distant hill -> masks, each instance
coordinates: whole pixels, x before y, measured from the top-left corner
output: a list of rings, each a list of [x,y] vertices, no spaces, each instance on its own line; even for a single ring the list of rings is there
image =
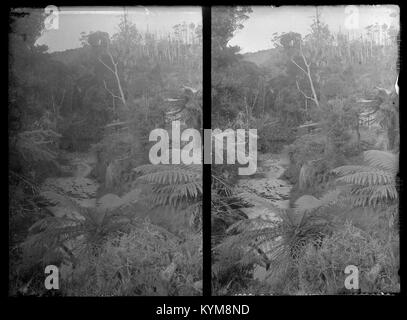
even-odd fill
[[[281,64],[281,59],[280,54],[281,54],[279,50],[275,48],[264,50],[254,52],[243,54],[243,59],[250,62],[254,63],[270,76],[275,77],[281,74],[284,74],[284,68]]]
[[[269,66],[273,64],[273,60],[275,61],[278,54],[278,53],[277,49],[271,48],[273,49],[268,49],[255,52],[252,52],[244,54],[243,55],[244,60],[252,62],[259,66]]]
[[[66,51],[54,52],[50,54],[53,59],[64,63],[67,65],[70,65],[75,63],[78,61],[83,60],[83,56],[87,54],[87,52],[86,48],[80,47],[79,48],[64,50]]]

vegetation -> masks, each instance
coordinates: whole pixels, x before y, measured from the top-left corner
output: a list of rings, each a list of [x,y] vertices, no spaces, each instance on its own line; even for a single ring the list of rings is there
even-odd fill
[[[10,260],[9,295],[58,295],[81,296],[142,295],[202,295],[201,205],[202,183],[200,166],[149,166],[148,153],[150,148],[149,135],[154,128],[168,128],[169,114],[176,115],[186,125],[200,129],[202,66],[202,44],[201,25],[179,23],[165,35],[159,36],[153,32],[141,32],[124,12],[116,32],[113,36],[101,31],[81,34],[81,47],[60,52],[48,53],[46,46],[40,46],[35,43],[43,32],[45,15],[39,10],[16,9],[11,12],[10,54],[9,75],[10,80],[9,103],[9,194]],[[60,272],[60,290],[46,290],[44,286],[44,267],[51,264],[56,265]]]
[[[254,53],[239,55],[239,48],[228,46],[228,42],[250,16],[250,8],[214,8],[212,21],[213,53],[212,122],[223,128],[257,128],[259,136],[259,167],[266,170],[265,177],[260,173],[249,179],[254,187],[241,191],[247,180],[237,178],[234,167],[213,166],[212,202],[213,244],[212,287],[216,295],[245,294],[348,294],[356,291],[345,287],[345,268],[349,265],[357,266],[359,271],[359,292],[396,292],[400,290],[399,278],[398,181],[399,119],[398,96],[394,89],[398,71],[397,66],[398,55],[397,30],[386,25],[373,25],[368,27],[360,38],[351,39],[348,34],[332,33],[317,10],[307,35],[291,32],[269,34],[275,48]],[[277,155],[286,156],[289,160],[281,177],[273,175],[268,163]],[[292,185],[286,206],[274,201],[285,188],[280,179],[287,181]],[[259,204],[258,195],[270,200],[267,205]],[[263,186],[278,185],[275,189]]]
[[[45,15],[41,11],[16,9],[10,12],[9,63],[9,296],[32,295],[37,296],[202,295],[202,171],[199,165],[150,165],[148,156],[151,145],[149,134],[155,128],[171,129],[171,120],[179,119],[183,127],[202,129],[202,27],[181,22],[165,35],[140,31],[124,13],[114,35],[99,31],[81,34],[79,48],[50,53],[36,42],[43,32]],[[400,292],[399,265],[398,161],[400,136],[398,91],[393,90],[398,74],[398,29],[391,26],[377,24],[368,26],[361,37],[353,38],[342,32],[332,32],[317,9],[307,35],[294,32],[270,33],[273,49],[240,55],[240,48],[230,46],[229,42],[251,17],[252,11],[249,7],[215,7],[212,11],[212,127],[222,129],[258,129],[258,173],[244,179],[238,176],[237,165],[212,165],[212,292],[217,295],[250,294],[334,294]],[[60,290],[44,289],[45,267],[52,264],[60,270]],[[344,269],[350,265],[358,266],[359,289],[346,289]]]

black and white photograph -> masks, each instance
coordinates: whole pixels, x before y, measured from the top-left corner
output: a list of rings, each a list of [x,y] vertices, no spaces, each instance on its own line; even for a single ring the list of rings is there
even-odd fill
[[[381,294],[400,292],[399,265],[399,198],[397,178],[400,135],[399,131],[398,66],[400,19],[398,5],[373,6],[279,6],[212,7],[212,127],[223,130],[257,130],[257,154],[250,154],[257,159],[256,173],[248,175],[239,174],[240,164],[212,164],[212,295],[300,295]],[[224,139],[229,158],[229,139]]]
[[[9,296],[202,296],[202,165],[173,161],[169,163],[158,157],[169,151],[162,146],[161,153],[154,154],[154,130],[159,129],[172,139],[166,143],[172,146],[172,160],[185,142],[180,143],[179,131],[189,127],[200,131],[202,119],[202,15],[200,7],[64,7],[48,6],[44,8],[15,8],[10,11],[9,50],[9,173]]]
[[[402,193],[399,97],[402,80],[402,46],[401,4],[351,5],[254,5],[166,4],[131,4],[124,5],[16,5],[8,7],[8,82],[7,86],[8,176],[8,298],[14,302],[28,296],[43,301],[90,300],[75,297],[125,297],[103,301],[129,301],[139,319],[144,309],[153,319],[254,316],[262,320],[257,301],[275,301],[272,296],[402,295],[401,277]]]

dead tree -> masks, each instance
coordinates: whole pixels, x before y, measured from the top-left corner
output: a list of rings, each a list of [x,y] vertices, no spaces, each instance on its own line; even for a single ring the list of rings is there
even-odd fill
[[[318,108],[320,108],[320,106],[319,102],[311,75],[310,66],[311,62],[307,62],[307,60],[303,51],[302,46],[300,41],[300,53],[303,59],[303,61],[305,65],[305,69],[298,64],[294,59],[295,58],[291,58],[291,61],[307,76],[310,86],[312,94],[311,98],[308,94],[307,96],[304,91],[300,89],[298,81],[296,81],[296,84],[299,91],[305,98],[314,101]]]

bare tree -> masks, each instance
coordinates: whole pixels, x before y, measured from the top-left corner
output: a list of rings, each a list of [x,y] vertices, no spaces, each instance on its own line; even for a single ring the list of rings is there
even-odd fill
[[[305,69],[298,64],[294,59],[295,58],[291,58],[291,61],[305,74],[308,79],[310,86],[312,94],[312,97],[306,95],[304,91],[299,87],[299,83],[296,80],[296,84],[299,91],[305,98],[314,101],[318,108],[320,108],[319,100],[318,99],[311,74],[310,65],[311,63],[307,61],[303,51],[301,41],[300,42],[300,53],[304,63],[305,67]]]

